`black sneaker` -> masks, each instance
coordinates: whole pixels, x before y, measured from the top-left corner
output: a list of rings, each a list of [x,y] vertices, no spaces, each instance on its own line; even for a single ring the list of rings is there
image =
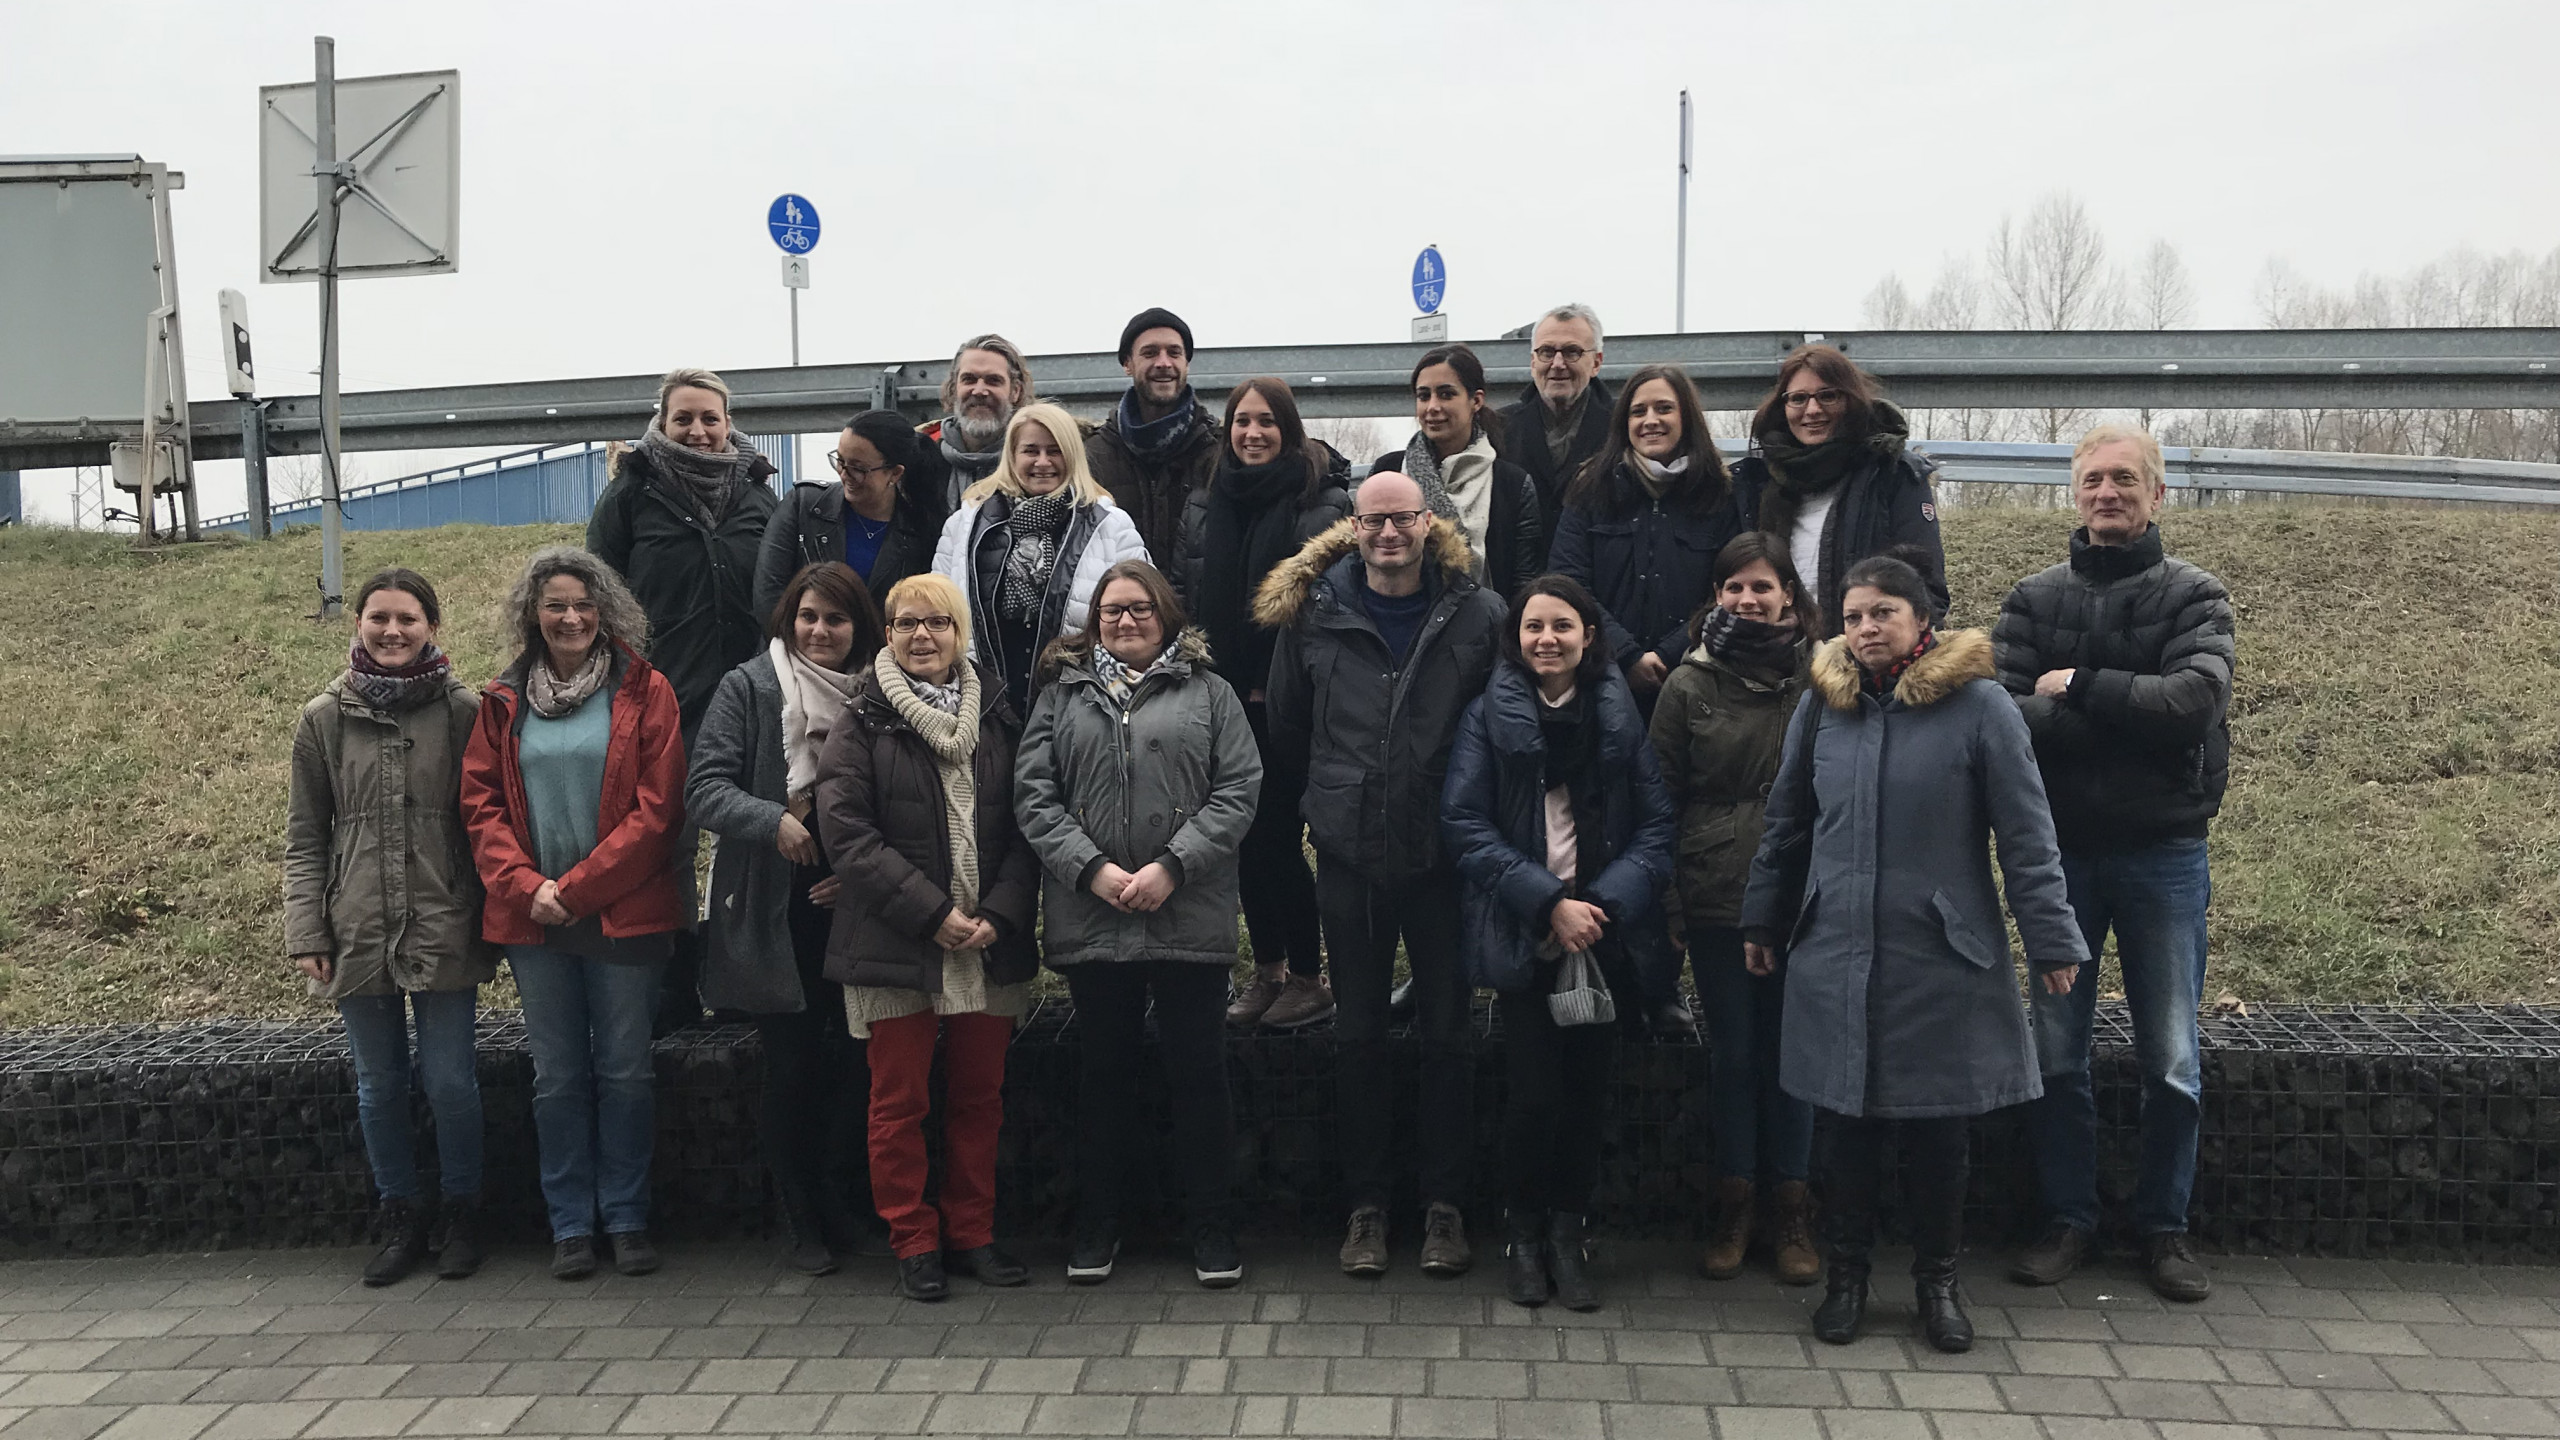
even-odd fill
[[[947,1274],[973,1278],[988,1286],[1006,1288],[1023,1285],[1030,1275],[1026,1265],[991,1243],[986,1245],[963,1250],[945,1250],[942,1259]]]
[[[2153,1234],[2145,1239],[2144,1260],[2149,1284],[2162,1298],[2189,1303],[2203,1300],[2211,1294],[2211,1281],[2208,1273],[2195,1257],[2189,1237],[2185,1233]]]
[[[379,1226],[386,1242],[363,1268],[362,1279],[364,1286],[377,1288],[390,1285],[406,1277],[429,1252],[428,1218],[405,1199],[394,1197],[382,1201]]]
[[[946,1298],[950,1291],[940,1250],[931,1250],[899,1260],[899,1292],[908,1299],[924,1302],[938,1302]]]
[[[617,1272],[626,1276],[643,1276],[656,1272],[662,1264],[662,1257],[645,1230],[613,1232],[608,1238],[613,1252],[613,1264]]]
[[[2090,1233],[2065,1223],[2056,1223],[2014,1259],[2008,1277],[2015,1283],[2032,1286],[2056,1286],[2076,1271],[2085,1259],[2090,1242]]]
[[[1118,1246],[1117,1234],[1108,1229],[1080,1227],[1071,1244],[1066,1273],[1067,1282],[1073,1285],[1095,1285],[1105,1282],[1113,1272]]]
[[[1244,1273],[1244,1266],[1234,1235],[1222,1229],[1204,1228],[1194,1234],[1193,1245],[1196,1278],[1203,1287],[1214,1289],[1230,1288],[1240,1283]]]
[[[586,1234],[559,1239],[555,1245],[555,1254],[549,1271],[555,1279],[566,1281],[586,1279],[597,1270],[598,1260],[593,1238]]]
[[[465,1278],[475,1273],[485,1259],[485,1248],[479,1240],[478,1202],[472,1198],[446,1197],[442,1207],[443,1240],[438,1249],[437,1273],[442,1278],[452,1279]]]

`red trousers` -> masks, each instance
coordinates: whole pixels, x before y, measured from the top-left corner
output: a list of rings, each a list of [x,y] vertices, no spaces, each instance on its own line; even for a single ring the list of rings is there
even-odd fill
[[[872,1192],[878,1212],[890,1228],[893,1251],[901,1259],[943,1248],[966,1250],[993,1243],[995,1176],[1006,1052],[1014,1026],[1012,1019],[984,1014],[938,1015],[930,1011],[872,1023],[868,1051],[871,1081],[868,1127]],[[942,1042],[945,1086],[944,1169],[937,1210],[926,1198],[929,1168],[923,1126],[930,1109],[930,1081],[937,1040]]]

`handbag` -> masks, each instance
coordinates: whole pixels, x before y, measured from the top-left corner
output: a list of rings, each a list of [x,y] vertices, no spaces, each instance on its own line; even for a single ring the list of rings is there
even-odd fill
[[[1566,952],[1559,965],[1556,983],[1547,999],[1551,1017],[1560,1028],[1611,1023],[1616,1020],[1616,1007],[1599,966],[1586,949]]]

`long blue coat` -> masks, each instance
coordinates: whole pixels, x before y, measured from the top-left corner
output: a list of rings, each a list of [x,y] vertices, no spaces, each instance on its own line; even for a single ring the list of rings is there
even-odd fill
[[[1463,879],[1462,937],[1474,984],[1499,990],[1523,990],[1552,983],[1552,972],[1541,977],[1535,951],[1549,932],[1549,914],[1568,888],[1546,865],[1544,744],[1534,683],[1519,663],[1498,661],[1484,694],[1467,709],[1457,730],[1443,795],[1442,832]],[[1673,880],[1677,813],[1662,782],[1645,726],[1623,679],[1611,670],[1596,684],[1603,864],[1579,885],[1579,897],[1600,906],[1608,917],[1607,932],[1622,943],[1641,968],[1668,945],[1660,899]]]
[[[1889,697],[1864,694],[1857,664],[1837,637],[1816,649],[1811,685],[1791,726],[1743,906],[1743,926],[1787,939],[1781,1084],[1788,1093],[1838,1113],[1893,1118],[1974,1115],[2040,1096],[2042,1085],[1991,869],[1991,841],[1996,838],[2007,898],[2031,963],[2038,971],[2084,963],[2087,951],[2069,904],[2053,825],[2025,722],[1994,676],[1992,644],[1980,630],[1952,632],[1905,671]]]

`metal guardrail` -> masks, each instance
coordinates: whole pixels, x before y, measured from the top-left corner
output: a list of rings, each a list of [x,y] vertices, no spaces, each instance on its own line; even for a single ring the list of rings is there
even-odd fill
[[[2560,408],[2560,328],[2019,332],[1748,332],[1608,336],[1603,378],[1617,379],[1646,363],[1677,363],[1689,370],[1710,410],[1747,409],[1767,391],[1779,356],[1807,338],[1837,343],[1880,377],[1894,400],[1913,408]],[[410,449],[622,438],[637,434],[653,409],[657,376],[624,376],[351,393],[344,397],[343,442],[348,450]],[[921,360],[726,371],[738,419],[760,432],[832,432],[853,410],[884,404],[923,418],[935,411],[948,357]],[[1407,379],[1423,345],[1397,343],[1203,349],[1194,360],[1194,386],[1216,396],[1252,374],[1287,378],[1309,416],[1400,414],[1408,408]],[[0,469],[103,463],[113,426],[0,420]],[[1041,396],[1097,416],[1129,383],[1110,352],[1030,357]],[[238,455],[241,401],[215,400],[189,406],[195,453],[200,460]],[[268,400],[270,444],[279,455],[317,451],[317,397]],[[1495,390],[1506,398],[1529,380],[1527,340],[1473,340]]]

